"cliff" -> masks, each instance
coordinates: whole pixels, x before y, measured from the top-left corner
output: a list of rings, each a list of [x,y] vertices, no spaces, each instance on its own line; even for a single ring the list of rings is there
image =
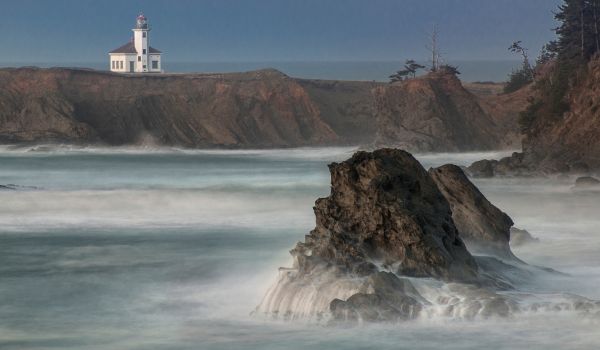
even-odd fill
[[[274,70],[221,74],[166,74],[126,75],[90,70],[58,68],[47,69],[29,68],[0,69],[0,143],[29,143],[52,142],[116,145],[148,144],[198,148],[266,148],[281,147],[388,144],[418,151],[458,151],[512,147],[516,138],[511,136],[517,128],[514,108],[501,113],[494,106],[500,105],[506,109],[513,99],[494,104],[499,97],[485,92],[478,97],[464,89],[456,76],[433,74],[397,84],[364,82],[294,79]]]
[[[523,151],[498,161],[482,160],[471,165],[469,169],[474,176],[513,175],[544,175],[560,173],[586,174],[600,172],[600,103],[600,60],[595,60],[590,62],[584,72],[580,72],[569,84],[565,100],[568,111],[558,116],[552,116],[547,110],[546,105],[550,105],[554,101],[553,96],[542,96],[537,92],[537,96],[533,103],[538,105],[533,119],[523,139]],[[557,67],[550,64],[541,80],[545,83],[552,84],[552,70]]]
[[[335,144],[338,138],[334,131],[321,119],[319,110],[303,88],[292,79],[276,71],[268,70],[235,74],[204,74],[127,76],[103,72],[67,69],[22,69],[0,69],[0,140],[4,142],[53,141],[85,143],[94,142],[116,145],[150,142],[163,145],[174,145],[186,147],[279,147]]]
[[[387,85],[383,83],[327,80],[313,80],[297,79],[298,84],[302,86],[321,111],[321,117],[336,133],[340,137],[342,144],[355,145],[361,145],[370,143],[374,140],[377,130],[376,119],[376,110],[372,90],[377,87]]]
[[[435,72],[417,78],[399,82],[374,89],[377,109],[377,134],[374,146],[391,146],[416,151],[460,151],[485,150],[517,147],[519,142],[516,120],[518,106],[501,112],[493,103],[499,99],[511,101],[510,97],[485,93],[480,97],[476,96],[463,87],[459,79],[453,74],[445,72]]]

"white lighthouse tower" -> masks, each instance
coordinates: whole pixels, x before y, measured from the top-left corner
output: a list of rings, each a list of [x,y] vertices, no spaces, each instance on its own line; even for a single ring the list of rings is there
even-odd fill
[[[138,54],[136,68],[136,72],[148,72],[149,53],[148,36],[150,28],[147,22],[147,18],[141,13],[136,20],[136,27],[132,30],[134,33],[134,40],[135,48]]]
[[[136,25],[132,30],[134,35],[132,41],[114,50],[109,53],[110,59],[110,65],[111,71],[126,73],[140,73],[151,72],[153,73],[162,72],[161,51],[155,49],[149,45],[149,33],[151,29],[145,16],[141,13],[136,19]]]

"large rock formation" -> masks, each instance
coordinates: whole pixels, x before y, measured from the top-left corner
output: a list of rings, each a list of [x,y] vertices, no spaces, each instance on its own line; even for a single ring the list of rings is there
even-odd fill
[[[0,143],[17,143],[59,142],[85,144],[94,143],[110,145],[148,144],[187,147],[255,148],[348,145],[372,145],[376,137],[381,143],[401,145],[417,151],[487,149],[506,146],[505,136],[517,129],[512,117],[501,113],[493,117],[495,108],[487,108],[496,97],[485,94],[479,98],[464,90],[455,77],[435,74],[398,84],[361,82],[294,79],[274,70],[223,74],[167,74],[127,75],[80,69],[5,68],[0,71]]]
[[[565,101],[569,111],[559,116],[552,116],[552,113],[546,111],[547,106],[555,102],[555,96],[538,96],[533,102],[539,106],[539,110],[532,117],[523,141],[523,151],[498,161],[485,161],[471,166],[473,173],[478,174],[477,170],[483,167],[490,168],[493,175],[546,175],[558,173],[591,174],[600,172],[600,108],[600,60],[596,59],[590,62],[586,70],[585,74],[569,83]],[[554,69],[559,69],[556,64],[550,64],[538,80],[551,79]]]
[[[191,147],[281,147],[334,144],[339,141],[336,133],[321,119],[319,110],[302,87],[292,79],[277,71],[267,70],[239,74],[123,75],[104,72],[68,69],[22,69],[0,69],[0,142],[29,142],[52,141],[85,143],[96,142],[114,145],[145,143]]]
[[[294,259],[293,269],[283,269],[277,282],[267,293],[257,312],[291,318],[331,314],[334,318],[372,320],[396,320],[414,318],[424,305],[428,304],[407,279],[398,276],[425,277],[448,281],[480,284],[482,280],[475,260],[467,250],[453,221],[450,206],[428,173],[409,153],[400,150],[382,149],[369,153],[360,151],[347,161],[330,165],[332,184],[330,196],[317,200],[314,208],[317,225],[291,252]],[[481,301],[480,308],[486,308],[486,301]]]
[[[317,226],[306,239],[306,243],[299,243],[291,253],[298,259],[298,267],[301,273],[324,260],[342,270],[360,274],[376,271],[376,264],[389,267],[399,274],[420,277],[432,277],[448,280],[474,281],[477,275],[477,266],[458,235],[448,203],[423,167],[407,152],[391,149],[382,149],[369,153],[360,151],[347,161],[330,165],[332,187],[330,196],[317,200],[315,207]]]
[[[513,222],[509,216],[489,202],[477,188],[466,176],[460,167],[450,164],[430,169],[429,173],[441,192],[449,203],[452,211],[452,217],[462,239],[467,246],[469,251],[474,254],[487,254],[505,258],[514,258],[509,246],[510,232]]]
[[[376,88],[375,93],[378,113],[377,118],[377,135],[375,146],[392,146],[415,151],[456,151],[485,150],[518,146],[519,139],[514,134],[518,127],[504,120],[516,119],[516,112],[506,111],[500,113],[492,107],[492,102],[497,96],[485,96],[485,110],[481,105],[479,99],[463,87],[459,79],[453,74],[442,72],[430,73],[421,77]],[[491,116],[491,112],[496,112],[496,118]]]
[[[318,107],[321,113],[321,117],[339,137],[342,144],[355,145],[369,144],[374,140],[376,133],[376,112],[372,90],[386,84],[373,82],[297,79],[298,84],[304,88],[310,97]]]

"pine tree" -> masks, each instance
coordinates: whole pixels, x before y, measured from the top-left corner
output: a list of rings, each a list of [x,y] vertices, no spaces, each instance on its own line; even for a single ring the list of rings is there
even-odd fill
[[[556,30],[558,38],[556,49],[559,59],[569,61],[575,61],[584,62],[589,60],[592,56],[600,51],[600,0],[565,0],[564,4],[559,6],[559,11],[555,14],[555,18],[561,23]]]

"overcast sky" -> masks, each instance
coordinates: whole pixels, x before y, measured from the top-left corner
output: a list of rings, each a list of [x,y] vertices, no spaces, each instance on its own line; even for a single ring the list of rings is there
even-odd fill
[[[513,40],[522,40],[535,56],[539,47],[555,36],[551,30],[555,25],[552,12],[562,0],[77,0],[0,0],[0,62],[68,62],[105,61],[107,52],[130,40],[136,15],[143,10],[152,25],[151,45],[165,52],[165,59],[172,61],[334,61],[394,60],[408,58],[425,59],[427,34],[435,22],[439,26],[441,47],[446,57],[451,60],[499,60],[515,58],[506,49]]]

